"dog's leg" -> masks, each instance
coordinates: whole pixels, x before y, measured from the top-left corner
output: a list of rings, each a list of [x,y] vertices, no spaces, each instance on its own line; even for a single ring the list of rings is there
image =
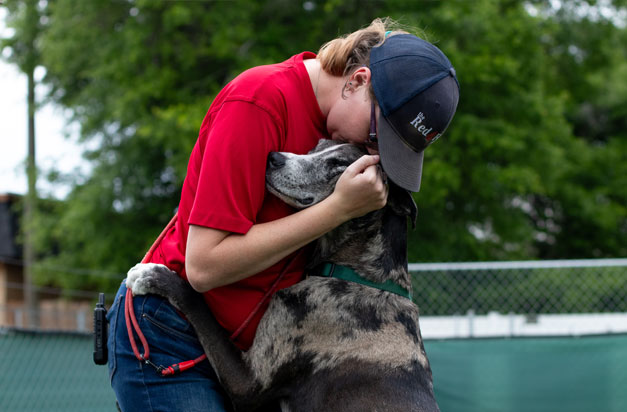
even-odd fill
[[[138,264],[129,271],[126,281],[127,287],[131,289],[134,295],[154,294],[168,299],[173,306],[183,313],[195,329],[200,342],[204,349],[210,363],[216,372],[222,385],[236,405],[242,402],[246,403],[258,390],[251,372],[243,360],[241,351],[232,344],[226,332],[214,318],[200,294],[193,290],[189,284],[176,273],[163,265],[157,264]]]

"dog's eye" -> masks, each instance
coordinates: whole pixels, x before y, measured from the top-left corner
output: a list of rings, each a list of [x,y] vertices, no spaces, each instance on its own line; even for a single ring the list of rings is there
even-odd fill
[[[341,168],[345,168],[349,166],[350,162],[346,160],[334,158],[333,158],[326,160],[327,167],[330,169]]]

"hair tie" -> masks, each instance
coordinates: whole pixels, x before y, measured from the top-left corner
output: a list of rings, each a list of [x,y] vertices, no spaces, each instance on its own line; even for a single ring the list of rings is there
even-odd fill
[[[391,31],[386,31],[385,34],[385,38],[386,38],[393,32]]]

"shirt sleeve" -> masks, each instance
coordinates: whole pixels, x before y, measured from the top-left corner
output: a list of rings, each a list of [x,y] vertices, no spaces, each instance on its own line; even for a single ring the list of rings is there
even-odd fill
[[[282,135],[277,119],[266,110],[251,102],[240,100],[226,101],[213,115],[202,156],[197,188],[188,223],[242,234],[246,233],[255,222],[257,214],[263,204],[265,192],[265,175],[267,156],[272,151],[277,151],[281,147]]]

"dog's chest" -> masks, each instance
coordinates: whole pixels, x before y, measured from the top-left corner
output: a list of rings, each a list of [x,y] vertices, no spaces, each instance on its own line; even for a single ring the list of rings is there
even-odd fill
[[[352,359],[378,363],[392,367],[403,367],[417,361],[427,369],[428,365],[419,332],[417,307],[406,299],[379,290],[333,278],[311,277],[290,288],[278,292],[273,299],[266,316],[261,321],[254,344],[245,356],[253,371],[257,371],[259,382],[263,385],[270,385],[278,371],[282,368],[293,373],[310,373],[332,367],[343,360]]]

